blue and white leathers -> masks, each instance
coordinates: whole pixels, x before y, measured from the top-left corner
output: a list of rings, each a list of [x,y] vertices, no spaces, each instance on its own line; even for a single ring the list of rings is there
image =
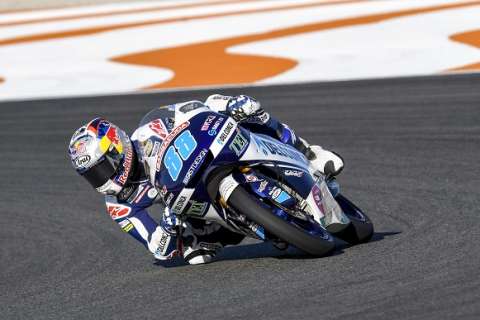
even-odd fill
[[[127,199],[121,199],[117,196],[106,196],[105,199],[108,213],[115,222],[117,222],[122,229],[144,245],[151,253],[156,254],[160,253],[167,256],[175,249],[175,239],[171,239],[171,233],[160,225],[148,214],[147,209],[159,199],[157,190],[147,181],[143,181],[136,185]]]
[[[145,160],[151,183],[156,187],[164,201],[174,214],[197,218],[216,222],[233,231],[247,235],[251,235],[229,218],[229,213],[217,204],[212,202],[206,187],[206,180],[210,173],[225,167],[242,168],[253,168],[257,166],[268,171],[270,166],[273,172],[283,175],[283,180],[302,198],[307,202],[308,210],[315,222],[308,225],[309,231],[331,240],[331,236],[322,229],[325,225],[325,215],[322,210],[326,204],[319,202],[328,197],[329,189],[317,187],[312,174],[313,170],[304,155],[293,147],[265,134],[254,133],[246,129],[232,118],[223,114],[214,112],[199,102],[190,102],[175,110],[176,114],[179,110],[188,109],[189,113],[178,113],[175,117],[175,126],[158,151]],[[232,174],[226,178],[228,182],[220,185],[220,193],[226,202],[233,188],[243,183],[260,197],[292,206],[295,201],[280,185],[266,175],[255,171],[251,174],[241,173],[237,170],[232,170]],[[255,230],[256,236],[264,240],[268,239],[259,226],[249,226],[250,230]],[[330,202],[335,203],[332,197]]]
[[[159,168],[163,166],[170,179],[177,181],[188,160],[192,162],[188,169],[194,168],[202,160],[206,153],[203,149],[191,159],[193,150],[197,149],[197,142],[190,131],[185,126],[185,122],[197,114],[214,110],[218,112],[227,113],[227,104],[233,98],[217,95],[207,98],[208,106],[198,102],[189,102],[177,104],[169,107],[175,114],[175,128],[173,134],[168,135],[175,137],[173,145],[165,149],[161,148],[164,138],[147,123],[137,129],[131,137],[137,155],[144,165],[148,180],[136,184],[127,199],[116,196],[106,196],[107,209],[111,216],[120,226],[124,230],[144,245],[158,259],[166,259],[171,257],[175,254],[176,238],[172,225],[167,216],[170,211],[166,211],[159,224],[149,215],[147,208],[158,202],[160,206],[159,211],[163,211],[164,204],[171,208],[172,213],[179,213],[188,206],[189,214],[204,215],[206,219],[211,216],[220,217],[214,207],[206,202],[188,203],[195,190],[191,188],[183,188],[180,196],[174,194],[165,189],[163,185],[158,184]],[[252,125],[256,130],[277,137],[279,122],[265,112],[258,115],[246,117],[245,126]],[[230,126],[230,131],[223,139],[227,141],[236,133],[237,123],[225,115],[216,113],[216,119],[210,124],[207,134],[211,135],[212,139],[221,131]],[[210,150],[217,156],[224,146],[217,139],[211,146]],[[187,184],[193,170],[180,179]],[[216,220],[223,225],[230,228],[221,218]],[[249,103],[249,97],[242,99],[244,103]],[[181,108],[187,105],[193,107]],[[241,102],[236,104],[241,107]]]

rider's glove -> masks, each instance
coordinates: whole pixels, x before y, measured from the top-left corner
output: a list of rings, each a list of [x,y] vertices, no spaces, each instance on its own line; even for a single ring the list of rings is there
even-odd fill
[[[160,260],[166,260],[170,259],[174,257],[179,253],[177,249],[177,228],[181,223],[180,219],[177,219],[174,213],[170,211],[168,207],[165,207],[160,224],[157,228],[152,236],[152,241],[156,247],[154,254],[155,259]]]
[[[182,224],[180,220],[176,218],[175,214],[167,207],[165,207],[160,224],[164,230],[168,232],[173,234],[176,233],[176,227]]]
[[[240,122],[252,118],[262,118],[262,115],[266,114],[264,110],[261,107],[260,103],[256,100],[250,97],[244,95],[240,95],[232,98],[228,102],[226,110],[231,117],[238,122]],[[260,119],[260,122],[263,122],[263,119]]]

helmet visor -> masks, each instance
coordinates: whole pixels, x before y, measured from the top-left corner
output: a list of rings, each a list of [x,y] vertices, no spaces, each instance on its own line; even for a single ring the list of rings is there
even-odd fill
[[[122,157],[123,156],[115,151],[110,151],[96,164],[84,172],[80,173],[95,189],[103,185],[116,174],[116,172]]]
[[[115,173],[115,167],[108,161],[105,156],[101,161],[92,167],[81,174],[95,189],[105,184]]]

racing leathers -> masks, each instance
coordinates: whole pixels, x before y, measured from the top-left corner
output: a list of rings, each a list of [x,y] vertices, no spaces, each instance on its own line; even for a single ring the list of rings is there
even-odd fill
[[[163,140],[167,137],[169,133],[178,123],[172,118],[171,127],[166,130],[156,125],[155,117],[151,117],[146,121],[142,122],[131,138],[133,144],[140,161],[144,164],[145,172],[137,182],[131,184],[116,196],[106,196],[106,204],[108,213],[119,224],[121,228],[143,244],[158,260],[165,260],[170,259],[178,254],[177,227],[180,223],[170,209],[180,205],[178,198],[174,200],[167,196],[167,190],[162,189],[156,190],[152,184],[157,173],[153,167],[160,159],[156,159]],[[322,152],[316,152],[302,138],[297,138],[293,130],[286,125],[281,123],[260,107],[260,103],[254,99],[243,95],[234,97],[215,94],[208,97],[205,103],[191,101],[168,106],[172,116],[177,116],[191,112],[199,107],[207,107],[216,112],[226,114],[232,117],[244,127],[254,132],[266,134],[295,147],[306,155],[312,162],[319,161],[319,170],[328,174],[336,174],[341,171],[343,164],[342,159],[327,151],[320,148]],[[182,226],[184,231],[180,240],[183,244],[183,257],[189,264],[195,264],[208,262],[214,257],[216,252],[225,245],[237,244],[244,238],[215,223],[210,223],[197,219],[187,219]],[[162,215],[159,224],[152,218],[146,210],[154,204],[158,204]],[[155,110],[149,113],[155,115]]]

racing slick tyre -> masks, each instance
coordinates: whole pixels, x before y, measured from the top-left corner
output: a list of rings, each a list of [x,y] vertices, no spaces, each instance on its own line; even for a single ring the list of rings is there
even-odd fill
[[[333,251],[335,246],[333,238],[326,230],[324,236],[325,237],[313,235],[302,229],[282,219],[266,208],[263,203],[245,190],[242,185],[238,185],[228,199],[227,204],[237,211],[243,214],[253,221],[262,226],[269,232],[284,241],[293,245],[299,249],[311,255],[318,256],[323,256],[327,255]]]
[[[334,236],[343,240],[353,245],[356,244],[368,242],[371,238],[373,236],[374,230],[373,224],[366,214],[345,197],[339,193],[335,198],[335,199],[342,209],[345,214],[352,222],[343,230],[339,232],[334,234]]]

